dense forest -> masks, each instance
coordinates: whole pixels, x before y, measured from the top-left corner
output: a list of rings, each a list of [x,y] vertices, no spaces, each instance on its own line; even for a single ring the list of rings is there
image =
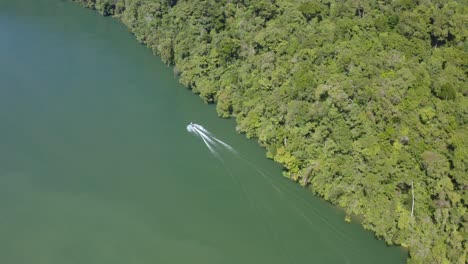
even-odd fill
[[[238,131],[255,138],[266,148],[267,156],[284,165],[285,175],[329,201],[344,208],[349,216],[356,215],[362,217],[362,225],[390,244],[401,245],[410,249],[408,263],[466,263],[468,227],[467,197],[468,183],[468,84],[468,6],[465,0],[180,0],[74,0],[103,14],[118,17],[141,42],[147,45],[168,64],[174,65],[174,72],[182,83],[209,103],[215,103],[219,116],[236,118]]]

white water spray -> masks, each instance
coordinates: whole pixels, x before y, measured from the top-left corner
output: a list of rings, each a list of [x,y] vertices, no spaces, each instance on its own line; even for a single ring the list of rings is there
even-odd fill
[[[196,135],[202,139],[204,143],[210,151],[213,154],[219,158],[219,154],[217,153],[216,149],[221,149],[223,148],[228,150],[234,153],[236,153],[236,152],[231,146],[215,137],[207,130],[202,126],[197,124],[191,123],[186,127],[187,131]]]

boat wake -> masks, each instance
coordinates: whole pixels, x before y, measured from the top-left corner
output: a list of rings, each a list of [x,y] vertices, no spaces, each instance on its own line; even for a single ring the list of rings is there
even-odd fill
[[[207,130],[202,126],[197,124],[191,123],[186,127],[187,131],[194,134],[203,140],[204,144],[205,144],[212,154],[219,158],[220,157],[217,151],[218,150],[222,149],[226,149],[234,153],[236,153],[236,152],[231,146],[215,137]]]
[[[287,185],[277,185],[265,170],[241,155],[228,144],[213,136],[213,134],[199,124],[190,123],[186,128],[188,132],[192,133],[201,139],[212,154],[224,164],[224,161],[218,153],[221,150],[227,150],[235,154],[236,158],[256,172],[255,174],[263,178],[263,182],[268,183],[282,201],[290,201],[291,208],[292,212],[299,215],[311,229],[315,230],[317,221],[321,222],[325,225],[338,236],[345,241],[351,242],[344,232],[328,222],[326,218],[322,216],[313,203],[312,203],[296,193],[296,189]],[[246,178],[242,179],[237,174],[235,175],[225,166],[226,172],[239,187],[246,202],[253,208],[255,213],[267,224],[264,227],[266,234],[271,235],[271,239],[277,241],[278,246],[277,250],[290,262],[294,262],[293,257],[284,250],[285,246],[279,237],[276,236],[273,227],[268,224],[269,220],[272,216],[270,210],[267,210],[268,204],[259,199],[256,191],[249,188]],[[310,213],[306,214],[304,208]]]

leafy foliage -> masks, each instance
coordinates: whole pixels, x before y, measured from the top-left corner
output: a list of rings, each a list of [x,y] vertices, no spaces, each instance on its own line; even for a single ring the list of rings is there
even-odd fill
[[[286,176],[305,185],[326,199],[345,208],[348,214],[362,215],[364,227],[372,230],[389,244],[398,244],[410,248],[410,263],[466,263],[468,226],[467,200],[468,179],[467,172],[468,144],[467,35],[468,7],[465,1],[448,0],[400,1],[276,0],[75,0],[106,15],[114,15],[123,21],[141,42],[147,45],[167,63],[174,64],[182,83],[197,93],[207,102],[215,102],[220,116],[236,118],[239,131],[256,138],[267,151],[267,156],[283,164]],[[414,211],[412,216],[412,190],[415,198]]]

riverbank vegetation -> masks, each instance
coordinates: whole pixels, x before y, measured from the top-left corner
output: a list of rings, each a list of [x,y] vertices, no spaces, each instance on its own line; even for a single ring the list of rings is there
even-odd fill
[[[395,1],[279,0],[75,0],[106,15],[118,17],[140,41],[152,49],[165,63],[172,64],[181,82],[210,103],[215,103],[220,116],[236,118],[238,131],[255,138],[266,148],[267,156],[284,165],[285,175],[333,203],[343,207],[349,215],[362,215],[363,225],[389,244],[402,245],[410,249],[409,263],[466,263],[468,220],[467,206],[468,108],[467,62],[468,58],[468,6],[466,0],[399,0]]]

